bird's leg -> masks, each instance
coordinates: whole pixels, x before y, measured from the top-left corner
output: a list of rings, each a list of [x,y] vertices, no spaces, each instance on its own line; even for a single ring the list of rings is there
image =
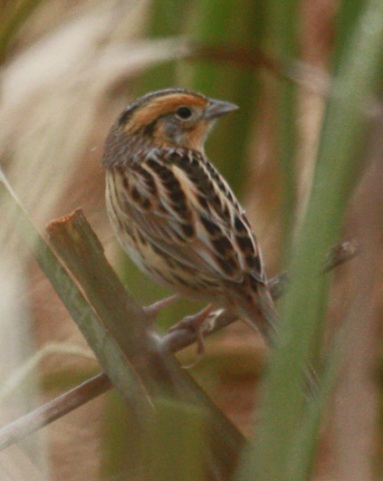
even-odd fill
[[[173,295],[163,299],[155,302],[152,304],[148,306],[143,307],[143,309],[145,313],[150,319],[150,320],[154,322],[160,312],[161,311],[171,305],[179,296],[178,294],[173,294]]]
[[[177,330],[181,330],[186,329],[191,330],[195,333],[197,340],[197,352],[200,356],[205,352],[204,346],[203,331],[202,327],[214,308],[213,305],[208,305],[203,309],[195,314],[191,315],[185,317],[175,325],[169,329],[169,332],[173,332]]]

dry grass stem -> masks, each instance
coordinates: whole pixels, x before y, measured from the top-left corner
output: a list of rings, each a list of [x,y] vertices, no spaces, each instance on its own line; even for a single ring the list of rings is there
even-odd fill
[[[40,407],[4,427],[0,431],[0,451],[13,444],[18,442],[30,434],[52,422],[105,392],[112,387],[110,380],[104,373],[101,373]]]

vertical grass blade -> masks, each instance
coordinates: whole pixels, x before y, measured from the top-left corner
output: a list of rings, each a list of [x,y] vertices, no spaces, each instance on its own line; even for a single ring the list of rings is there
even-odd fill
[[[206,467],[204,459],[203,447],[206,441],[204,412],[195,407],[163,401],[155,403],[156,411],[148,427],[144,441],[145,449],[145,480],[167,481],[171,479],[186,481],[206,480],[204,472]]]
[[[282,182],[284,198],[283,224],[286,241],[285,252],[289,251],[292,230],[296,208],[296,184],[297,178],[295,168],[296,164],[297,122],[297,86],[292,82],[287,82],[280,78],[271,80],[276,90],[275,103],[275,117],[274,121],[276,154],[282,168]],[[288,62],[297,58],[298,54],[297,42],[299,1],[295,0],[287,0],[283,1],[273,0],[267,3],[267,11],[268,29],[267,42],[276,58],[283,62]]]
[[[123,352],[118,347],[110,335],[103,330],[93,309],[89,304],[80,290],[58,260],[55,254],[38,232],[19,203],[17,198],[2,172],[0,170],[0,194],[3,204],[6,209],[5,218],[12,220],[20,236],[33,254],[40,267],[53,286],[74,320],[78,323],[79,327],[84,329],[87,335],[87,340],[91,343],[102,342],[103,346],[99,359],[108,372],[110,377],[124,399],[131,407],[138,406],[137,413],[141,411],[143,406],[148,404],[146,393],[131,366],[127,363]]]
[[[289,292],[282,304],[282,322],[279,346],[270,360],[269,371],[264,387],[262,412],[257,434],[257,442],[246,457],[236,480],[278,481],[291,480],[287,467],[294,448],[295,431],[299,428],[304,405],[304,393],[302,387],[302,370],[312,347],[314,335],[320,333],[324,319],[317,315],[324,312],[328,297],[329,277],[320,275],[326,252],[338,241],[344,213],[360,159],[358,155],[363,144],[366,120],[365,114],[380,70],[383,50],[383,3],[379,0],[371,0],[366,3],[342,57],[329,101],[323,127],[312,193],[291,264],[292,281]]]
[[[148,36],[155,38],[163,38],[177,36],[181,34],[184,23],[185,11],[188,7],[187,2],[181,2],[178,0],[155,0],[152,4],[148,13],[147,32]],[[176,65],[174,61],[153,68],[143,74],[139,88],[141,94],[160,89],[172,87],[178,85],[176,74]]]
[[[253,133],[253,122],[257,114],[257,102],[260,90],[258,78],[254,70],[246,68],[240,68],[233,63],[216,63],[202,59],[193,63],[188,80],[192,88],[213,97],[217,97],[229,100],[240,105],[240,110],[236,112],[234,121],[226,120],[221,121],[218,129],[212,133],[208,149],[209,156],[220,169],[234,189],[238,191],[244,178],[245,163],[250,132]],[[220,0],[199,0],[196,4],[193,18],[189,25],[191,42],[197,45],[210,46],[225,46],[238,47],[239,53],[242,48],[258,50],[263,37],[264,29],[264,11],[262,2],[258,0],[228,0],[224,2]]]

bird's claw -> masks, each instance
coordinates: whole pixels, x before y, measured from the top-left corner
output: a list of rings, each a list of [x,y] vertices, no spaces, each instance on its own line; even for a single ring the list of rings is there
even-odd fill
[[[208,318],[213,308],[211,305],[209,305],[197,313],[185,317],[175,325],[169,329],[169,332],[173,332],[179,330],[183,330],[185,329],[190,330],[194,333],[196,337],[197,349],[198,360],[188,367],[194,366],[205,353],[205,346],[203,334],[204,330],[203,327],[205,322]]]

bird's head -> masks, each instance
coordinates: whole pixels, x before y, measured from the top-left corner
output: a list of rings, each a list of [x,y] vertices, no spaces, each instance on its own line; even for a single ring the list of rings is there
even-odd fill
[[[197,150],[203,150],[204,143],[211,128],[217,118],[239,108],[230,102],[208,98],[200,94],[182,89],[167,89],[148,94],[140,98],[128,106],[120,116],[117,123],[119,132],[129,137],[143,138],[157,146],[172,146],[189,148]]]

